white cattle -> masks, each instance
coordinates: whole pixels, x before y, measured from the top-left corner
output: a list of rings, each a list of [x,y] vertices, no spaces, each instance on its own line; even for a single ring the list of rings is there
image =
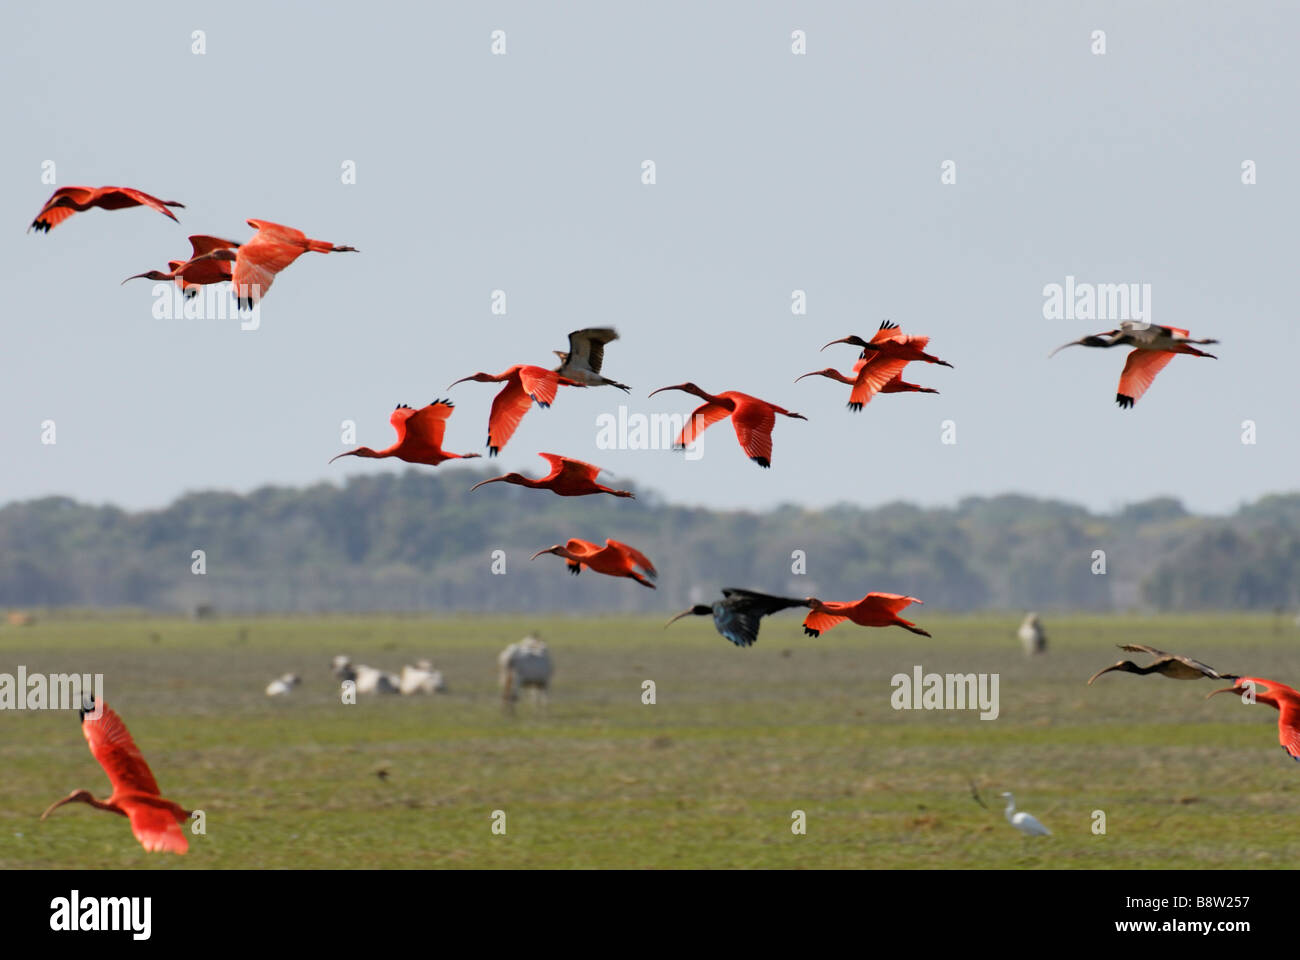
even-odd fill
[[[301,679],[298,675],[290,673],[286,673],[269,684],[264,692],[268,696],[285,696],[292,692],[293,689],[301,683]]]
[[[503,704],[510,709],[518,698],[518,688],[531,688],[533,695],[533,701],[546,703],[553,666],[546,643],[531,633],[520,641],[509,645],[498,657],[499,675]]]
[[[397,694],[400,689],[400,678],[395,674],[361,664],[353,664],[347,656],[336,656],[333,661],[333,671],[336,677],[344,681],[352,680],[355,684],[356,692],[362,694],[385,693]]]
[[[400,694],[407,695],[440,693],[446,691],[446,685],[441,671],[434,669],[430,660],[423,659],[418,661],[414,666],[408,665],[403,666],[399,684]]]

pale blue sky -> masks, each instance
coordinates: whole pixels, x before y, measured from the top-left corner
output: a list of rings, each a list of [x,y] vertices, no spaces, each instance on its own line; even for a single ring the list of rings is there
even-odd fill
[[[606,372],[635,390],[564,390],[552,410],[530,412],[500,459],[502,468],[541,473],[540,449],[590,460],[680,502],[759,507],[784,501],[948,504],[965,495],[1021,491],[1101,508],[1166,493],[1209,512],[1297,485],[1296,244],[1300,8],[1292,3],[911,4],[719,3],[228,4],[59,5],[0,10],[4,130],[1,254],[8,290],[0,397],[0,503],[54,493],[133,507],[160,506],[184,491],[307,483],[390,469],[385,463],[327,460],[340,450],[339,421],[356,419],[359,444],[388,446],[392,406],[443,397],[453,379],[522,362],[548,364],[571,328],[612,323],[624,336],[606,352]],[[154,320],[149,283],[118,281],[185,253],[190,232],[247,238],[246,217],[280,221],[363,253],[304,257],[276,280],[255,333],[229,320]],[[1065,279],[1152,284],[1154,320],[1220,339],[1219,360],[1175,359],[1131,412],[1113,405],[1123,351],[1048,351],[1110,323],[1042,319],[1043,286]],[[744,390],[810,417],[777,423],[771,472],[745,461],[727,424],[713,426],[697,463],[670,452],[597,451],[595,417],[607,411],[689,411],[692,398],[649,391],[691,378],[710,391]],[[886,316],[923,335],[954,370],[914,364],[905,378],[943,391],[940,396],[881,396],[856,416],[844,411],[847,387],[797,374],[853,361],[851,348],[817,349],[845,333],[869,334]],[[59,184],[125,184],[186,203],[179,226],[150,211],[86,212],[45,235],[23,233],[52,188],[39,180],[44,160],[56,161]],[[446,446],[481,453],[494,386],[460,384]],[[808,316],[790,315],[793,289],[808,291]],[[506,30],[508,55],[490,55],[491,30]],[[807,31],[808,55],[790,54],[791,30]],[[507,317],[488,312],[494,288],[508,294]],[[1258,422],[1258,444],[1240,443],[1242,420]],[[56,420],[58,444],[39,443],[43,420]],[[1241,161],[1257,163],[1258,184],[1242,186]],[[657,162],[658,184],[640,184],[644,159]],[[943,420],[957,422],[957,445],[940,444]],[[940,184],[940,163],[957,162],[957,184]],[[1089,52],[1094,29],[1106,31],[1107,54]],[[339,182],[344,160],[357,162],[357,184]],[[206,55],[190,53],[195,29],[206,30]]]

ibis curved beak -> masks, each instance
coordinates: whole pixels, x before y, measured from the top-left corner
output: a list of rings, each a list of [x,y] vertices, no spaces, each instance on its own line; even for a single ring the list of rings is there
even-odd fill
[[[448,390],[452,387],[462,382],[464,382],[474,379],[470,376],[458,380],[449,385]]]
[[[665,629],[673,623],[693,613],[693,609],[688,608],[688,609],[674,616],[665,624],[664,629]]]
[[[649,397],[651,397],[658,393],[670,390],[677,389],[676,387],[666,386],[667,387],[659,388],[647,395]]]
[[[1062,350],[1070,346],[1077,345],[1082,345],[1082,341],[1077,340],[1061,345],[1051,352],[1048,356],[1049,359]]]
[[[1117,669],[1115,666],[1109,666],[1098,671],[1089,678],[1086,685],[1092,685],[1094,681],[1104,674]]]
[[[828,347],[835,344],[843,343],[850,344],[861,347],[865,349],[873,348],[873,346],[865,341],[860,337],[851,334],[850,336],[832,341],[828,343],[820,349],[824,351]]]
[[[470,488],[470,492],[486,484],[504,480],[504,477],[496,477],[481,481]]]
[[[70,796],[59,800],[50,805],[41,815],[40,820],[43,821],[56,809],[72,801]]]
[[[1112,330],[1102,334],[1090,335],[1063,345],[1050,353],[1049,358],[1061,350],[1073,345],[1080,345],[1092,347],[1112,347],[1122,342],[1120,338],[1121,330]]]
[[[795,381],[796,383],[805,378],[811,376],[822,375],[822,371],[813,371],[797,377]]]
[[[329,463],[332,463],[336,460],[340,458],[345,456],[354,455],[355,451],[349,451],[338,454],[334,457],[330,459]]]
[[[1235,693],[1242,689],[1236,685],[1229,687],[1216,690],[1206,695],[1205,699],[1207,700],[1215,695],[1223,693]]]
[[[541,555],[551,553],[558,548],[554,545],[553,547],[547,548],[540,550],[531,557],[530,556],[530,561],[535,559]]]

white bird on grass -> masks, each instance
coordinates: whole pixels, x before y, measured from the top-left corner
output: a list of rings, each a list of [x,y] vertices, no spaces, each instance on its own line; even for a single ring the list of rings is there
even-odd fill
[[[1027,836],[1050,836],[1052,832],[1033,816],[1026,812],[1016,812],[1013,793],[1003,792],[1000,796],[1009,800],[1004,814],[1009,823],[1023,834]]]

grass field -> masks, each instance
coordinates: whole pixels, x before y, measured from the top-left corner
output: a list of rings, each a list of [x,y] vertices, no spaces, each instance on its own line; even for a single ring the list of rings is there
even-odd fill
[[[1014,637],[1018,618],[928,616],[921,607],[914,617],[936,637],[843,626],[814,641],[801,636],[795,611],[766,620],[756,648],[734,649],[701,617],[663,629],[663,620],[476,618],[245,618],[193,623],[167,619],[41,619],[34,626],[0,628],[0,672],[103,672],[106,698],[131,728],[168,798],[206,812],[207,828],[184,857],[145,854],[122,818],[74,804],[39,822],[44,807],[79,786],[104,797],[109,786],[82,739],[75,711],[0,712],[0,868],[564,867],[1139,868],[1290,867],[1300,859],[1300,768],[1278,748],[1275,711],[1228,696],[1202,699],[1221,683],[1109,674],[1087,688],[1089,674],[1121,657],[1113,644],[1131,640],[1198,657],[1223,670],[1300,682],[1299,631],[1270,617],[1047,619],[1049,653],[1027,660]],[[919,664],[928,672],[1000,673],[1000,717],[982,721],[974,711],[894,711],[889,678]],[[343,706],[328,664],[336,652],[390,670],[427,655],[445,672],[451,692],[437,697],[368,698]],[[514,718],[503,714],[496,688],[497,652],[532,628],[549,641],[556,666],[550,707],[539,710],[523,699]],[[1004,789],[1055,832],[1051,838],[1024,839],[1005,822],[996,794]],[[286,701],[265,698],[264,684],[290,669],[303,675],[304,685]],[[806,811],[807,834],[791,834],[793,810]],[[506,835],[491,833],[493,810],[506,811]],[[967,779],[976,779],[991,811],[972,801]],[[1106,813],[1107,835],[1093,835],[1091,813]],[[646,679],[656,681],[657,704],[640,702]]]

